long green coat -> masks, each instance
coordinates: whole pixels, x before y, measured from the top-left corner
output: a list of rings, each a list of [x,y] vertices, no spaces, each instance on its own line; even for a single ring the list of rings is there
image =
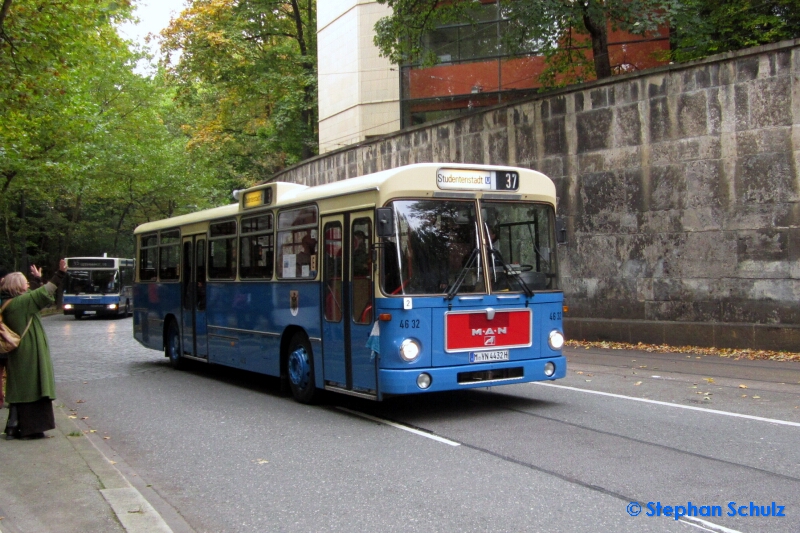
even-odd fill
[[[8,373],[6,385],[6,403],[27,403],[37,401],[45,397],[56,399],[53,368],[47,338],[39,314],[40,310],[54,302],[54,298],[43,285],[39,288],[14,297],[3,312],[3,321],[14,331],[21,335],[32,316],[31,325],[17,349],[8,354]]]

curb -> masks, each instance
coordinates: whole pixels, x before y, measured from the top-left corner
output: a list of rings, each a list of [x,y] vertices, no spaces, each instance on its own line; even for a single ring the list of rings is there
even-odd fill
[[[57,430],[67,439],[78,454],[97,477],[102,487],[99,491],[111,508],[124,528],[129,533],[175,533],[157,511],[114,465],[93,440],[77,422],[69,418],[63,407],[54,405]],[[69,437],[68,434],[75,431],[80,432],[83,437]]]

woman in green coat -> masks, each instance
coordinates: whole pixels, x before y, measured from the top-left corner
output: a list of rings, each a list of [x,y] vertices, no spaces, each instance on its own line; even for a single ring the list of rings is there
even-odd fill
[[[39,316],[40,310],[54,302],[54,294],[64,278],[66,270],[66,261],[61,259],[59,270],[49,282],[35,290],[28,290],[28,283],[23,273],[15,272],[7,275],[4,280],[2,298],[4,303],[8,297],[12,299],[3,312],[3,320],[13,330],[21,335],[28,328],[17,349],[8,354],[8,374],[6,386],[6,400],[9,404],[9,414],[6,430],[6,438],[43,438],[45,431],[55,428],[52,400],[56,399],[53,368],[47,338]]]

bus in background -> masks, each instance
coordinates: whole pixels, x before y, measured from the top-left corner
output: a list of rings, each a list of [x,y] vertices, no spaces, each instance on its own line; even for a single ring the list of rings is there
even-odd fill
[[[557,379],[566,376],[562,321],[563,296],[558,273],[554,183],[540,172],[518,168],[455,164],[416,164],[314,187],[274,181],[238,192],[238,203],[141,225],[135,229],[137,270],[134,292],[134,336],[143,346],[163,351],[177,369],[188,360],[219,364],[283,378],[297,401],[311,403],[319,391],[326,390],[376,400],[395,395],[454,390]]]
[[[127,258],[111,258],[105,257],[79,257],[67,258],[67,277],[63,292],[63,309],[65,315],[73,315],[77,320],[86,315],[118,315],[129,316],[133,308],[133,285],[135,260]]]

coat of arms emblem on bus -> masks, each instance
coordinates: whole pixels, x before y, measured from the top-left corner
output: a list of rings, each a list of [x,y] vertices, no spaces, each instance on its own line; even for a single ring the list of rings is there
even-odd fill
[[[290,311],[293,316],[297,316],[299,312],[299,291],[295,290],[290,290]]]

